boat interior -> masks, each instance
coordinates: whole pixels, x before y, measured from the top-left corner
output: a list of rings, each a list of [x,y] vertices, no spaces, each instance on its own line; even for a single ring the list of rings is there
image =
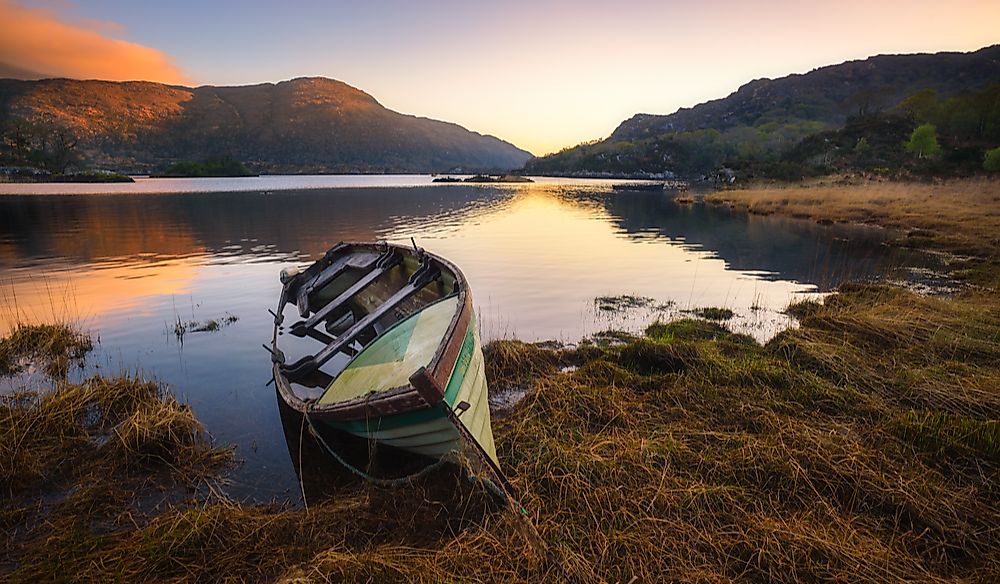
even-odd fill
[[[462,284],[460,277],[447,263],[416,247],[407,247],[385,243],[367,244],[342,243],[328,251],[321,259],[301,273],[282,272],[283,289],[275,317],[275,338],[271,350],[275,361],[297,395],[307,401],[317,400],[351,361],[394,325],[440,300],[458,293]]]

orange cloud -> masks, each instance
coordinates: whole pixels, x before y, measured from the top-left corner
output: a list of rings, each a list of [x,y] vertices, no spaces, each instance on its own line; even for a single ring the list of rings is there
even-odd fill
[[[149,47],[109,37],[101,32],[116,29],[106,23],[93,29],[60,21],[51,11],[20,6],[11,0],[0,0],[0,65],[6,65],[6,70],[26,72],[21,76],[30,76],[29,72],[38,73],[33,77],[66,77],[82,79],[127,80],[145,80],[169,83],[184,83],[186,78],[165,53]]]

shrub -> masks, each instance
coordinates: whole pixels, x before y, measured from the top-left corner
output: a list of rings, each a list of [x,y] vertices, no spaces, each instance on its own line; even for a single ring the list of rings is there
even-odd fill
[[[988,171],[995,172],[1000,171],[1000,147],[997,147],[986,152],[983,164],[983,168]]]

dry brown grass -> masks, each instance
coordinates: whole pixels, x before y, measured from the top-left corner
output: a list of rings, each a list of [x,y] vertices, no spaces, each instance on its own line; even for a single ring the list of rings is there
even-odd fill
[[[54,387],[38,392],[25,392],[0,396],[0,487],[14,496],[101,478],[103,474],[113,475],[120,471],[170,465],[176,469],[207,471],[228,456],[226,451],[213,449],[207,442],[204,430],[187,406],[180,404],[157,384],[131,377],[106,378],[94,377],[79,384],[59,383]]]
[[[65,377],[70,364],[83,358],[93,347],[92,340],[77,327],[66,323],[56,324],[17,324],[6,337],[0,338],[0,375],[8,375],[20,372],[29,363],[39,364],[51,377]]]
[[[190,495],[188,489],[216,481],[217,469],[231,459],[231,451],[214,448],[190,410],[165,393],[159,385],[131,377],[107,378],[95,377],[79,384],[60,382],[41,391],[0,396],[0,485],[5,503],[0,507],[0,546],[0,573],[21,581],[88,581],[85,570],[63,564],[66,555],[97,550],[114,533],[137,528],[168,501],[178,501]],[[15,565],[22,569],[9,575]]]
[[[993,179],[964,179],[935,184],[917,183],[808,184],[782,187],[768,186],[717,192],[705,197],[706,202],[738,206],[756,214],[777,214],[823,221],[874,224],[902,231],[899,242],[916,247],[931,247],[955,253],[987,257],[1000,255],[1000,181]]]
[[[1000,577],[1000,499],[997,427],[1000,416],[1000,300],[994,295],[970,292],[946,301],[879,286],[849,286],[826,304],[802,307],[802,325],[764,347],[703,320],[656,324],[643,337],[621,345],[550,351],[508,340],[488,347],[492,384],[529,384],[533,392],[496,426],[499,456],[535,526],[566,571],[579,581],[636,582],[991,582]],[[498,512],[487,491],[453,468],[408,487],[387,489],[358,484],[304,510],[215,502],[173,507],[149,521],[98,527],[56,511],[15,553],[12,581],[48,580],[67,574],[88,581],[478,582],[561,582],[563,573],[529,543],[512,512]],[[9,525],[31,524],[32,512],[10,512]],[[558,364],[580,364],[572,373],[561,373]],[[114,506],[106,502],[93,513],[108,515]],[[128,452],[148,452],[130,438]]]

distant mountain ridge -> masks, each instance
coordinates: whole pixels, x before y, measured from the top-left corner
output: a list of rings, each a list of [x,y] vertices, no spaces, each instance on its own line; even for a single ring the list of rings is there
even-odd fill
[[[0,79],[0,121],[16,118],[66,127],[80,139],[80,150],[94,164],[130,172],[160,171],[176,160],[199,160],[214,157],[231,157],[264,172],[440,172],[455,169],[476,170],[521,168],[531,154],[493,136],[479,134],[452,123],[398,113],[382,106],[374,97],[341,81],[313,76],[276,83],[227,87],[205,86],[192,88],[148,82],[120,82],[50,79],[31,81]]]
[[[932,89],[944,97],[967,90],[980,88],[990,82],[1000,82],[1000,44],[970,53],[948,52],[932,54],[882,55],[818,68],[803,74],[793,74],[776,79],[764,78],[750,81],[725,98],[710,101],[666,115],[638,114],[620,124],[612,134],[609,140],[629,140],[664,131],[687,131],[708,128],[722,129],[739,124],[751,124],[766,115],[781,113],[800,118],[838,125],[861,108],[886,109],[919,90]]]
[[[944,98],[1000,82],[1000,44],[967,53],[947,52],[932,54],[883,55],[818,68],[803,74],[795,74],[775,79],[758,79],[745,84],[727,97],[710,101],[666,115],[638,114],[622,122],[606,140],[583,145],[531,161],[528,169],[552,173],[567,171],[615,172],[702,171],[697,160],[688,160],[670,144],[651,144],[660,136],[673,135],[694,141],[718,140],[720,151],[728,147],[734,151],[747,144],[777,152],[791,147],[806,135],[842,125],[848,117],[892,108],[905,98],[920,90],[931,89]],[[614,148],[626,143],[636,146],[627,153]],[[634,166],[619,164],[624,157]]]

